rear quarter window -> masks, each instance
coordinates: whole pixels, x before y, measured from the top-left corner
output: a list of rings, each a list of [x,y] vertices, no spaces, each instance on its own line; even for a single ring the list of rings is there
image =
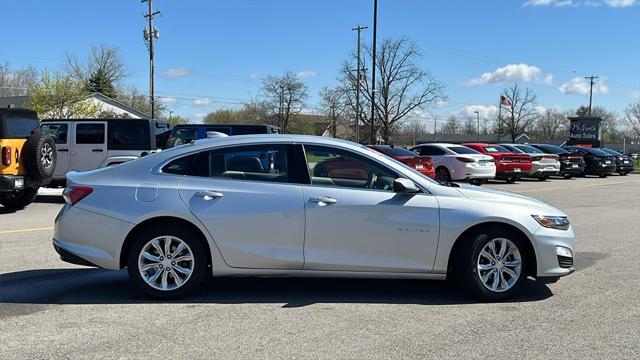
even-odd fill
[[[109,135],[108,147],[112,150],[151,150],[150,137],[150,126],[148,121],[130,120],[118,120],[110,122],[108,131]]]
[[[29,118],[21,117],[13,117],[9,116],[2,119],[0,130],[2,138],[8,139],[15,138],[26,138],[30,136],[32,131],[39,128],[40,124],[38,119]]]

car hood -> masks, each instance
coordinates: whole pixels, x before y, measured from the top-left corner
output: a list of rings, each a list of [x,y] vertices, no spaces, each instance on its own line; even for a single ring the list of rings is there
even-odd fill
[[[543,201],[530,197],[506,191],[492,189],[484,187],[480,187],[467,184],[459,184],[460,187],[456,189],[467,198],[484,202],[489,201],[497,203],[527,206],[532,214],[552,216],[567,216],[563,212],[551,205]]]

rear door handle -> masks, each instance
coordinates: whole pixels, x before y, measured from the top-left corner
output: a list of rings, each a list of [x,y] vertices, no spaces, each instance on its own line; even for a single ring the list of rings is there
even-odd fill
[[[92,152],[103,152],[103,149],[92,149]]]
[[[337,203],[337,201],[335,198],[327,196],[321,196],[317,197],[311,197],[308,201],[316,203],[320,206],[324,206]]]
[[[195,196],[203,199],[204,200],[209,201],[217,198],[221,198],[225,195],[223,193],[218,191],[212,190],[208,190],[206,191],[199,191],[195,193]]]
[[[67,152],[70,150],[68,149],[58,149],[59,152]]]

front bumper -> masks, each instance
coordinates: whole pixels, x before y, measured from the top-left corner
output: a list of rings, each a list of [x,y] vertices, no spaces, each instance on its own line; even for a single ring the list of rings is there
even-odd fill
[[[537,277],[544,278],[549,278],[565,276],[570,274],[575,271],[575,252],[574,248],[575,244],[574,235],[572,227],[567,230],[557,230],[544,227],[541,226],[533,235],[535,237],[535,241],[537,268]],[[571,256],[567,257],[567,250],[570,252]]]
[[[616,172],[626,172],[624,173],[632,172],[634,169],[634,165],[632,162],[627,164],[621,163],[616,164]]]

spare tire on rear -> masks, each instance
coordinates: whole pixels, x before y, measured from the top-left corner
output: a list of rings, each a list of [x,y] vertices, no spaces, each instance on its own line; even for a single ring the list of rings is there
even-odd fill
[[[27,140],[23,148],[22,160],[27,170],[27,175],[31,180],[38,181],[44,181],[49,180],[53,176],[56,165],[57,153],[54,140],[46,134],[37,133],[31,135]]]
[[[168,139],[166,144],[165,147],[166,148],[168,149],[169,148],[175,147],[183,144],[184,143],[182,139],[177,137],[173,137]]]

